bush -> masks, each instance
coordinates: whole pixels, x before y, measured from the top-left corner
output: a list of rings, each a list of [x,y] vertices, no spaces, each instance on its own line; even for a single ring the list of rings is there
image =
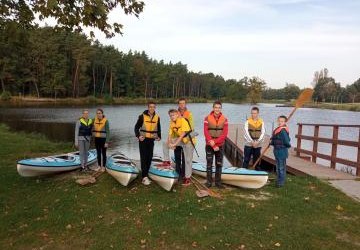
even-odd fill
[[[0,97],[1,100],[4,101],[9,101],[11,98],[11,93],[7,91],[3,91]]]

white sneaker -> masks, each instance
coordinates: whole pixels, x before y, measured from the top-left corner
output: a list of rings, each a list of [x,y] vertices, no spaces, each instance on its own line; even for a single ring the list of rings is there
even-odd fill
[[[98,172],[99,170],[100,172],[101,168],[102,167],[98,166],[94,169],[93,170]]]
[[[150,185],[151,183],[150,179],[148,177],[144,177],[142,180],[142,183],[145,185]]]

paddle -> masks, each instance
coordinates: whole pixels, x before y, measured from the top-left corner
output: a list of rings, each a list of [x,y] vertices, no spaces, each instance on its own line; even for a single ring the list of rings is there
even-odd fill
[[[199,185],[200,184],[197,184],[192,178],[191,181],[194,185],[196,188],[197,189],[196,194],[199,198],[203,198],[209,196],[209,193],[205,190],[200,188]]]
[[[207,191],[209,195],[210,196],[215,198],[222,199],[222,198],[221,194],[216,192],[212,190],[207,187],[196,178],[193,176],[191,176],[192,181],[196,181],[196,183],[202,187],[202,188],[206,190],[203,191]]]
[[[305,88],[300,94],[295,102],[295,106],[291,113],[289,115],[287,121],[288,122],[291,118],[298,108],[302,107],[305,103],[310,101],[312,97],[314,90],[310,88]],[[257,160],[253,165],[252,167],[254,170],[256,166],[257,166],[261,159],[265,154],[270,147],[270,142],[269,145],[266,147]]]

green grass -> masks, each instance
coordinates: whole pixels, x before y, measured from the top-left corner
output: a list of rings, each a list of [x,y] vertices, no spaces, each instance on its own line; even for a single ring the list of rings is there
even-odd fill
[[[245,249],[360,249],[360,205],[332,187],[315,179],[290,176],[286,187],[278,190],[271,184],[259,190],[227,189],[222,192],[224,200],[210,198],[198,199],[195,195],[193,187],[185,188],[178,187],[175,192],[165,192],[155,184],[148,187],[142,186],[138,180],[127,188],[123,187],[107,174],[100,176],[97,184],[87,187],[79,187],[72,178],[57,177],[39,178],[21,178],[16,171],[16,161],[21,158],[37,155],[44,155],[71,150],[70,145],[53,143],[38,135],[11,132],[4,126],[0,124],[0,249],[138,249],[142,247],[146,249],[240,249],[245,246]]]
[[[305,107],[315,108],[328,109],[339,110],[356,111],[360,112],[360,103],[345,103],[341,104],[333,103],[309,103],[311,104],[306,104]]]

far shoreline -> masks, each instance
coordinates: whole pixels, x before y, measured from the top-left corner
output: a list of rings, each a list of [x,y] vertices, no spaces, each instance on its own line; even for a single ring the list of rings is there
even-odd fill
[[[92,96],[76,98],[47,98],[25,97],[13,97],[9,100],[0,100],[0,107],[45,106],[49,105],[62,106],[75,106],[104,105],[138,105],[145,104],[149,101],[152,100],[159,104],[172,104],[176,103],[177,98],[138,98],[125,97],[103,98],[97,98]],[[338,110],[360,112],[360,103],[317,103],[313,102],[304,105],[304,108],[313,108],[334,110]],[[273,104],[279,107],[293,107],[292,102],[284,100],[267,100],[263,99],[258,103],[265,104]],[[192,97],[187,98],[188,103],[212,103],[214,100],[204,98]],[[222,98],[221,101],[225,103],[240,104],[250,104],[249,102],[236,100],[230,100],[226,98]]]

